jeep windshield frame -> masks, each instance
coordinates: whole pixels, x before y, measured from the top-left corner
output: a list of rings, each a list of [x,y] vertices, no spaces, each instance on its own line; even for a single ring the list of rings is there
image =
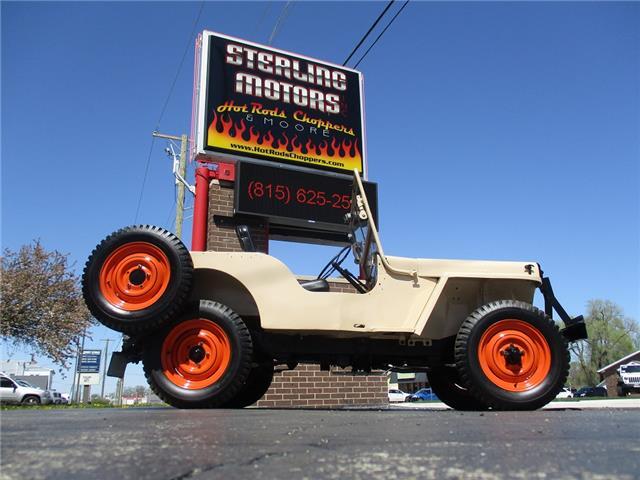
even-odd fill
[[[353,254],[357,264],[359,265],[361,274],[365,277],[367,287],[369,290],[374,287],[377,279],[377,258],[379,258],[382,265],[388,273],[412,277],[416,283],[418,279],[417,271],[398,269],[391,266],[386,259],[379,236],[358,169],[354,169],[354,178],[351,201],[351,207],[348,219]]]

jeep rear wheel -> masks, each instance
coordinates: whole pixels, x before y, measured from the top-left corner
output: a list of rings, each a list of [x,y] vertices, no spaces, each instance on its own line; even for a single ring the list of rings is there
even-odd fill
[[[453,367],[440,366],[438,367],[432,367],[427,374],[429,383],[436,396],[444,403],[453,409],[467,411],[476,411],[485,410],[488,408],[469,392],[469,390],[464,387],[459,379],[457,370]]]
[[[456,366],[462,383],[480,402],[496,410],[532,410],[540,408],[555,398],[565,383],[569,368],[569,355],[567,345],[556,324],[541,311],[529,304],[520,301],[505,300],[490,303],[474,311],[463,323],[456,338],[455,351]]]
[[[122,333],[136,334],[158,328],[180,312],[190,291],[193,273],[192,259],[184,244],[172,233],[162,228],[148,225],[124,228],[106,237],[94,250],[87,261],[83,274],[82,283],[84,299],[93,316],[106,326]]]
[[[165,402],[179,408],[213,408],[222,406],[235,397],[244,385],[251,367],[252,343],[248,329],[240,317],[227,307],[219,303],[202,300],[196,306],[170,325],[157,333],[151,338],[143,353],[143,364],[146,377],[153,391]]]

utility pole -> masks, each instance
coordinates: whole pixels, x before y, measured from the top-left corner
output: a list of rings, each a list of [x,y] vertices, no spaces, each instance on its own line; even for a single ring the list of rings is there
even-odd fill
[[[118,377],[116,385],[115,400],[115,405],[118,406],[122,406],[122,394],[124,379],[124,372],[122,376],[123,377]],[[122,334],[120,340],[121,350],[125,349],[124,348],[124,334]]]
[[[76,382],[76,388],[74,393],[73,398],[74,403],[78,403],[80,399],[80,377],[79,373],[80,359],[84,350],[85,339],[86,335],[86,327],[83,333],[81,345],[76,364],[76,370],[74,373],[74,379],[78,378]]]
[[[186,159],[188,143],[188,139],[186,134],[181,135],[180,137],[172,135],[164,134],[154,131],[152,135],[158,138],[164,138],[169,140],[180,141],[180,153],[178,157],[175,152],[172,145],[166,149],[167,153],[173,157],[173,172],[177,188],[175,230],[176,236],[182,239],[182,231],[184,212],[185,190],[185,185],[188,185],[185,179],[186,173]]]
[[[102,375],[101,399],[104,399],[105,382],[106,378],[107,364],[108,355],[109,343],[113,340],[109,339],[102,339],[101,341],[107,342],[106,343],[104,354],[104,365]]]
[[[73,378],[72,385],[70,393],[70,402],[74,401],[76,394],[76,390],[78,387],[77,383],[79,382],[78,372],[81,353],[81,345],[78,341],[78,349],[75,363],[75,367],[73,373]]]

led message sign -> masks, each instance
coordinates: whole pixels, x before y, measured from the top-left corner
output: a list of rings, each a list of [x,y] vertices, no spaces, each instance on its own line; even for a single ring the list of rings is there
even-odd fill
[[[344,221],[344,215],[350,211],[351,205],[352,179],[285,168],[280,168],[242,161],[237,172],[235,187],[235,213],[242,214],[256,215],[269,218],[270,223],[277,225],[288,225],[341,232],[347,232],[347,226]],[[377,183],[364,182],[365,189],[375,221],[377,222]]]

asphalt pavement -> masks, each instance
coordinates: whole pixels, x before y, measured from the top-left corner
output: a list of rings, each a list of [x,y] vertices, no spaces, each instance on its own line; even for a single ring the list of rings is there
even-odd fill
[[[378,409],[303,410],[299,409],[181,410],[166,408],[10,410],[1,412],[0,476],[4,479],[227,479],[378,479],[413,478],[436,479],[633,479],[640,478],[640,409],[583,409],[561,407],[533,412],[475,412],[387,407]]]

